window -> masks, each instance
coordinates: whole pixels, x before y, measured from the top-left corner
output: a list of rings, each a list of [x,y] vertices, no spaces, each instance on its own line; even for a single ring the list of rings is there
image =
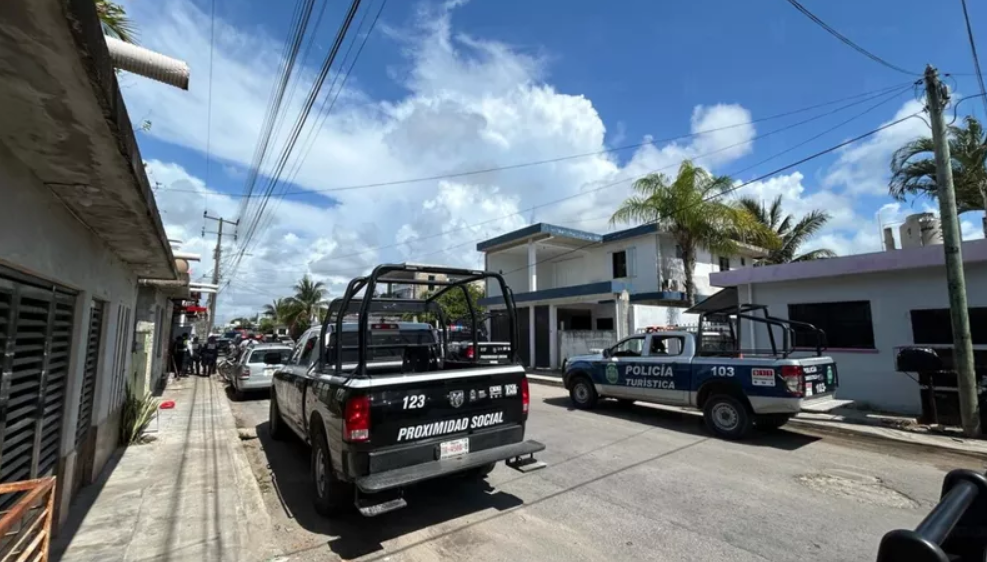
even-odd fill
[[[825,332],[829,347],[834,348],[859,349],[874,349],[874,336],[870,305],[869,301],[850,301],[842,302],[799,304],[789,304],[787,317],[791,320],[809,323]],[[816,347],[815,339],[813,333],[795,326],[795,347]]]
[[[729,257],[725,257],[721,256],[719,259],[719,271],[730,271],[730,261]]]
[[[627,278],[627,256],[625,251],[620,251],[612,253],[612,272],[614,280],[615,279]]]
[[[270,364],[286,364],[291,356],[291,350],[287,349],[262,349],[253,349],[247,363],[254,364],[265,364],[269,354],[272,360],[277,356],[277,361]],[[315,338],[310,339],[314,345]]]
[[[677,336],[660,336],[652,335],[649,354],[651,356],[676,356],[681,355],[684,345],[684,338]]]
[[[740,257],[740,263],[741,267],[745,267],[746,265],[746,260],[744,257]]]
[[[308,366],[314,359],[313,351],[319,338],[319,334],[313,334],[306,340],[303,345],[299,345],[292,358],[292,363]]]
[[[953,345],[951,318],[949,309],[921,309],[910,311],[914,344],[939,345]],[[987,345],[987,307],[972,307],[968,309],[972,339],[972,343],[976,345]]]
[[[684,251],[681,245],[676,245],[675,248],[675,252],[676,258],[680,259],[684,259]]]
[[[645,337],[641,336],[639,337],[633,337],[620,342],[612,348],[611,357],[641,357],[644,346]]]
[[[429,284],[428,287],[428,291],[430,292],[435,290],[435,285],[433,284]],[[437,276],[433,275],[428,275],[428,281],[435,281]]]
[[[596,318],[596,330],[614,330],[614,318]]]

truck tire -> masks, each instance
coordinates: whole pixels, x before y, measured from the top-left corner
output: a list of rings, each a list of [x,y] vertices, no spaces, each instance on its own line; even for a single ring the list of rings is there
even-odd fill
[[[338,478],[332,466],[329,447],[324,432],[316,430],[313,434],[312,442],[311,471],[314,487],[313,501],[316,512],[327,517],[333,517],[344,513],[354,506],[354,497],[352,487]]]
[[[272,391],[271,393],[269,413],[269,432],[272,438],[277,441],[281,441],[286,440],[288,428],[285,427],[284,422],[281,416],[276,393]]]
[[[786,423],[793,417],[793,414],[763,414],[755,417],[755,424],[757,428],[766,431],[777,430]]]
[[[708,398],[703,409],[705,423],[708,429],[717,436],[731,440],[740,440],[749,435],[754,426],[753,416],[744,403],[736,397],[726,394],[717,394]]]
[[[581,375],[573,378],[570,388],[570,400],[577,409],[589,410],[595,407],[599,398],[594,386],[589,378],[585,375]]]

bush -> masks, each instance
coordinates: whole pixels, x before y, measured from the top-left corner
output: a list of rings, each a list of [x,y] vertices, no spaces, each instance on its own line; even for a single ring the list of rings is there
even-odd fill
[[[144,432],[154,417],[160,402],[148,392],[139,397],[128,382],[126,389],[126,396],[122,411],[121,428],[121,445],[140,444],[143,440]]]

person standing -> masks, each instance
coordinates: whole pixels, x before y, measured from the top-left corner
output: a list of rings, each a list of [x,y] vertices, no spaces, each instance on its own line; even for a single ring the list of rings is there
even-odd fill
[[[182,335],[178,335],[173,343],[171,353],[172,357],[173,367],[175,370],[175,378],[181,378],[185,373],[185,366],[186,344]]]
[[[217,360],[219,352],[219,345],[216,340],[215,336],[209,336],[206,343],[201,350],[202,364],[205,376],[210,376],[215,373]]]
[[[188,352],[190,363],[189,368],[190,374],[194,373],[196,376],[200,375],[201,361],[201,345],[197,336],[195,336],[189,341]]]

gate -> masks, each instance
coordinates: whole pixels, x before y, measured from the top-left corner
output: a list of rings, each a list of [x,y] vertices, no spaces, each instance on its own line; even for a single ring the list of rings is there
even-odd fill
[[[0,276],[0,347],[3,351],[0,380],[0,484],[37,478],[54,473],[59,456],[60,439],[67,382],[75,297],[72,293],[39,281],[22,281],[23,277]]]
[[[547,368],[552,367],[550,359],[550,349],[551,345],[550,332],[550,311],[547,305],[533,307],[534,315],[535,332],[534,367]]]

